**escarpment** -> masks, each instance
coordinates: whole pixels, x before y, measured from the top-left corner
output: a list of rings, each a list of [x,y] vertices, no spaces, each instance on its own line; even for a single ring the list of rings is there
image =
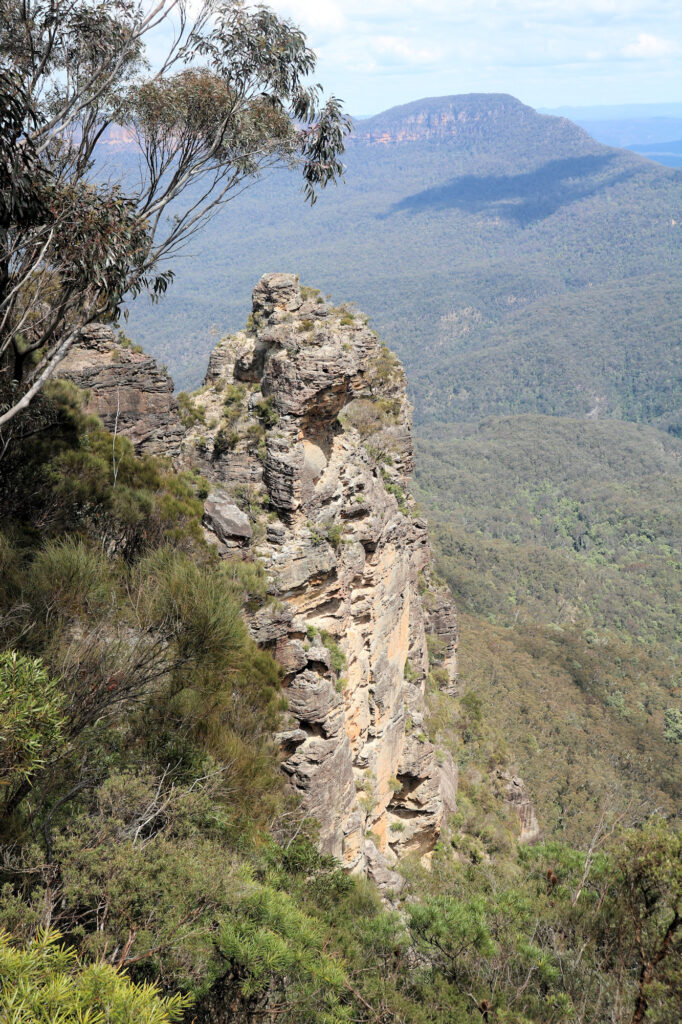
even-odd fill
[[[456,771],[449,755],[437,757],[424,729],[426,683],[453,694],[456,681],[457,618],[448,592],[430,579],[428,532],[406,488],[413,465],[411,417],[402,366],[368,326],[366,317],[348,307],[332,308],[315,290],[301,288],[294,275],[268,274],[253,289],[253,310],[245,330],[222,340],[211,355],[204,386],[192,396],[180,396],[179,415],[157,371],[142,368],[143,357],[127,349],[111,353],[112,337],[96,338],[73,356],[64,373],[93,392],[89,404],[143,450],[154,450],[165,418],[171,423],[166,451],[178,467],[200,470],[210,485],[204,516],[205,536],[221,555],[258,558],[268,573],[270,601],[251,615],[250,628],[258,643],[272,650],[283,667],[287,711],[278,737],[281,765],[307,812],[320,822],[320,845],[350,869],[366,872],[385,891],[400,888],[403,879],[390,869],[404,854],[428,855],[437,840],[446,811],[454,811]],[[141,414],[136,424],[128,423],[127,410],[137,407]]]

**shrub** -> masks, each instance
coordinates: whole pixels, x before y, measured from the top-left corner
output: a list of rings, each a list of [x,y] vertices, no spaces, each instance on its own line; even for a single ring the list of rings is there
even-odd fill
[[[40,659],[26,657],[10,651],[0,653],[0,783],[1,791],[10,794],[15,785],[29,778],[44,765],[47,756],[60,742],[65,724],[63,709],[64,699],[55,681],[49,678]]]
[[[430,666],[438,665],[442,663],[444,657],[445,647],[445,643],[436,634],[427,634],[426,638],[429,661]]]
[[[670,708],[665,710],[664,715],[664,735],[666,740],[673,743],[682,744],[682,711],[676,708]]]
[[[405,663],[403,673],[405,680],[411,683],[415,682],[419,677],[418,673],[413,668],[409,659],[407,659]]]
[[[312,545],[316,547],[322,544],[325,538],[325,534],[313,523],[309,521],[307,525],[309,533],[309,538]]]
[[[395,424],[395,418],[385,403],[366,399],[354,399],[344,407],[339,417],[343,427],[356,429],[362,440],[366,440],[386,427]]]
[[[67,1024],[164,1024],[181,1020],[192,1002],[191,997],[179,995],[164,997],[155,985],[147,983],[140,985],[134,983],[123,973],[106,964],[82,964],[74,950],[59,944],[59,932],[41,931],[25,949],[15,947],[6,933],[0,931],[0,975],[2,982],[0,993],[0,1019],[17,1024],[38,1024],[44,1022]]]
[[[217,433],[214,439],[213,448],[213,454],[214,458],[218,458],[235,447],[239,440],[239,433],[235,431],[229,431],[225,428],[221,428]]]
[[[253,406],[253,411],[266,429],[271,428],[277,424],[279,420],[279,414],[276,408],[272,397],[269,397],[257,403]]]
[[[344,526],[343,523],[332,523],[327,529],[327,539],[334,550],[338,550],[340,546],[344,530]]]
[[[141,560],[136,570],[147,620],[150,626],[170,631],[179,647],[179,654],[183,661],[199,662],[233,669],[241,667],[248,632],[241,614],[241,603],[230,579],[219,572],[204,571],[184,554],[168,549],[160,549]]]
[[[142,346],[133,342],[122,330],[118,330],[116,340],[118,345],[135,353],[140,355],[144,351]]]
[[[182,423],[186,428],[190,428],[194,426],[198,423],[205,423],[205,409],[201,406],[197,405],[190,395],[184,392],[180,392],[177,396],[180,418]]]
[[[112,595],[111,570],[109,562],[101,553],[90,548],[80,540],[67,537],[60,540],[49,541],[33,561],[29,571],[30,586],[28,596],[31,606],[40,609],[41,617],[70,618],[80,614],[87,615],[102,610]]]
[[[225,395],[222,413],[225,424],[232,427],[241,417],[245,411],[244,403],[244,399],[246,395],[246,387],[242,384],[228,384],[225,389]]]
[[[21,445],[21,456],[15,451],[8,453],[0,480],[0,519],[13,522],[24,535],[38,531],[42,537],[67,533],[95,539],[98,547],[109,554],[121,553],[129,560],[146,547],[157,545],[171,535],[179,539],[199,541],[201,537],[200,523],[203,509],[196,497],[194,480],[188,475],[174,473],[160,460],[149,457],[137,457],[129,441],[120,435],[115,440],[94,417],[85,415],[82,410],[82,394],[64,382],[55,382],[44,405],[50,409],[44,413],[51,422],[50,429],[30,437]]]
[[[347,666],[347,659],[341,648],[329,632],[325,630],[321,630],[320,637],[322,642],[329,652],[332,669],[338,674],[342,672]]]

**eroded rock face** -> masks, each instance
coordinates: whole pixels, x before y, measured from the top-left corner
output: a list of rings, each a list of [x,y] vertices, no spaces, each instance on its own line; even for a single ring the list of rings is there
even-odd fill
[[[250,543],[253,533],[249,518],[244,512],[231,502],[228,496],[220,492],[209,494],[204,506],[203,524],[210,539],[216,543],[221,553],[226,553],[232,549],[245,547]]]
[[[113,329],[109,325],[95,324],[84,329],[81,342],[72,348],[59,366],[58,376],[68,379],[88,393],[86,411],[99,417],[106,428],[128,437],[137,453],[173,458],[179,454],[184,432],[178,413],[178,404],[173,392],[173,381],[153,358],[138,350],[120,344]]]
[[[194,397],[198,421],[187,434],[181,461],[200,469],[220,493],[224,507],[233,503],[250,516],[252,552],[265,563],[275,604],[261,609],[250,623],[255,640],[271,648],[283,666],[290,717],[279,736],[283,770],[321,825],[321,845],[352,869],[367,871],[389,891],[400,885],[391,869],[397,857],[412,851],[428,855],[439,833],[446,803],[452,811],[457,777],[451,762],[440,764],[423,734],[424,692],[429,666],[426,632],[433,632],[441,687],[452,688],[456,677],[456,618],[445,593],[429,585],[429,547],[425,523],[417,517],[405,488],[413,462],[411,415],[402,367],[367,325],[364,315],[328,306],[315,291],[300,288],[294,275],[269,274],[255,286],[249,330],[223,340],[212,354],[204,386]],[[206,525],[224,545],[214,507],[207,504]]]
[[[519,842],[524,845],[537,843],[541,836],[541,832],[534,808],[523,779],[502,768],[496,768],[490,773],[494,791],[515,811],[520,827]]]

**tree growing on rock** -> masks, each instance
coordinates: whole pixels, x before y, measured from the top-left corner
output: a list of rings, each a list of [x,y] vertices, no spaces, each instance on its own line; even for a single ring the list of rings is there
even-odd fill
[[[349,122],[335,96],[323,102],[320,86],[308,84],[317,61],[301,30],[264,7],[249,8],[240,0],[203,0],[192,18],[183,0],[0,0],[0,428],[29,406],[88,322],[118,318],[123,300],[146,291],[158,299],[174,276],[168,263],[210,217],[269,168],[284,165],[301,169],[305,199],[314,203],[318,191],[343,173],[340,159]],[[119,182],[108,180],[95,165],[95,148],[112,124],[120,127],[138,155],[135,172]],[[165,39],[165,53],[150,64],[149,43],[156,53]]]

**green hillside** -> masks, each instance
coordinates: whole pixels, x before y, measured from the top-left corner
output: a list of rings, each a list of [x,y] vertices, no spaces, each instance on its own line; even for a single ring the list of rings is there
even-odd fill
[[[449,426],[419,445],[415,489],[431,521],[438,568],[450,584],[462,614],[462,689],[480,700],[487,729],[474,740],[468,758],[500,758],[500,737],[504,737],[504,754],[518,762],[539,806],[544,826],[579,840],[601,815],[604,799],[641,801],[675,811],[682,793],[675,725],[679,715],[680,571],[682,560],[682,443],[651,428],[623,423],[526,416]]]
[[[358,140],[348,145],[346,184],[322,197],[312,210],[306,209],[293,179],[282,173],[260,183],[224,212],[194,243],[194,255],[177,262],[177,277],[159,312],[140,300],[132,307],[129,333],[168,364],[180,389],[198,383],[217,335],[241,325],[248,314],[250,290],[263,271],[292,269],[341,300],[352,296],[407,365],[418,422],[466,420],[485,414],[532,412],[579,416],[598,406],[599,414],[678,427],[680,309],[682,305],[682,175],[632,154],[600,145],[568,120],[540,115],[508,96],[471,96],[422,101],[359,123],[358,132],[397,137],[402,132],[413,141],[370,145]]]

